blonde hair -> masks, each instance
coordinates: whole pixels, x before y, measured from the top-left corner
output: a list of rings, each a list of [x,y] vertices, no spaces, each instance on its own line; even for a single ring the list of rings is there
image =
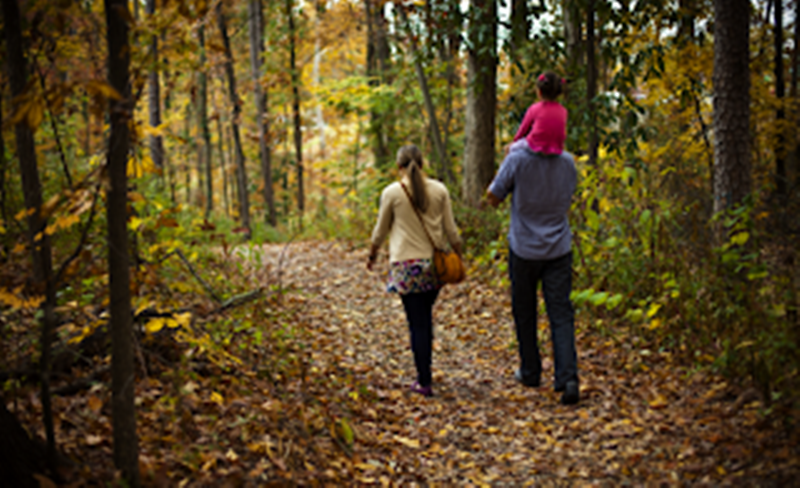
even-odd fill
[[[421,170],[424,164],[422,154],[419,148],[414,144],[402,146],[397,153],[397,163],[398,167],[406,169],[411,182],[412,204],[422,212],[426,211],[428,204],[428,198],[425,186],[424,177]]]

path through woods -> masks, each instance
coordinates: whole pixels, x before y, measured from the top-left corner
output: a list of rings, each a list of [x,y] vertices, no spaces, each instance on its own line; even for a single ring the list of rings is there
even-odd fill
[[[350,476],[359,483],[406,484],[410,482],[505,485],[557,485],[581,482],[603,485],[659,481],[671,484],[685,482],[780,484],[798,479],[798,437],[781,422],[781,415],[765,416],[756,390],[739,388],[706,371],[693,372],[672,362],[671,355],[638,347],[624,330],[604,335],[578,323],[578,346],[582,401],[575,407],[561,406],[552,388],[552,368],[549,335],[545,318],[539,323],[546,369],[541,389],[522,388],[512,378],[517,362],[508,292],[472,280],[444,289],[435,307],[434,398],[427,399],[407,391],[415,373],[401,300],[384,291],[385,263],[378,274],[365,270],[365,251],[334,243],[306,243],[288,247],[284,281],[303,293],[302,318],[314,340],[310,348],[313,359],[312,375],[335,377],[334,384],[343,376],[351,398],[358,397],[346,427],[333,429],[345,444],[349,439],[348,426],[353,432],[352,452],[338,473],[331,467],[328,476]],[[283,248],[267,246],[265,254],[275,260]]]
[[[203,320],[198,313],[191,327],[199,340],[181,340],[179,333],[163,333],[142,339],[140,358],[147,360],[136,381],[137,415],[142,477],[146,486],[174,487],[302,485],[449,486],[672,485],[684,484],[786,486],[800,480],[797,415],[766,407],[755,390],[734,385],[704,369],[691,371],[675,362],[669,354],[648,349],[622,330],[611,332],[588,328],[579,314],[578,346],[582,401],[576,406],[562,406],[552,388],[552,365],[546,321],[539,323],[546,368],[541,389],[522,388],[511,378],[517,361],[507,292],[475,279],[444,289],[435,308],[434,398],[425,398],[407,391],[415,375],[401,300],[384,291],[385,261],[379,273],[365,270],[366,249],[329,241],[237,249],[242,271],[267,287],[264,298],[242,306],[248,321],[228,315],[229,332],[219,334],[225,322]],[[103,376],[86,392],[55,396],[54,409],[58,447],[70,461],[63,475],[69,486],[107,486],[114,476],[111,452],[110,392]],[[41,406],[33,392],[6,406],[41,437]]]

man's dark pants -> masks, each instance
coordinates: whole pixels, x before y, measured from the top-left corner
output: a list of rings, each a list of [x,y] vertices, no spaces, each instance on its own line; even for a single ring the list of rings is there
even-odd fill
[[[430,291],[406,294],[401,296],[409,325],[413,355],[418,375],[417,380],[420,385],[424,387],[430,386],[432,381],[431,367],[432,359],[433,326],[432,319],[432,309],[440,289]]]
[[[547,313],[550,323],[555,369],[555,391],[563,391],[568,380],[578,380],[577,367],[577,358],[574,333],[574,310],[569,297],[572,289],[572,253],[550,260],[528,260],[515,255],[509,248],[509,271],[512,289],[512,309],[515,322],[521,364],[520,371],[523,381],[527,384],[539,384],[542,369],[537,336],[537,284],[541,280]]]

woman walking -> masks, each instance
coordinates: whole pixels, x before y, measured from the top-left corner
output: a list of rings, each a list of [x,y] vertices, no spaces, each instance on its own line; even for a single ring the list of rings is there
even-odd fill
[[[432,309],[441,287],[435,276],[432,261],[434,251],[432,239],[440,249],[446,241],[460,257],[461,242],[453,216],[450,198],[446,187],[440,182],[426,177],[423,172],[423,160],[421,152],[416,145],[405,145],[398,150],[397,161],[400,179],[386,187],[382,192],[378,219],[372,234],[370,251],[367,266],[372,271],[379,249],[384,239],[389,235],[389,250],[390,270],[387,291],[400,294],[410,329],[411,343],[418,377],[410,389],[415,392],[429,397],[433,394],[431,369],[433,336]]]

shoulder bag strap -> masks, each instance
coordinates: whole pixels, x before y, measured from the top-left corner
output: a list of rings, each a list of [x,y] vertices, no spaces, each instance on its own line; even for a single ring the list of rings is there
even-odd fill
[[[400,183],[410,202],[412,207],[420,221],[420,222],[427,237],[435,250],[437,247],[426,227],[422,216],[419,210],[414,204],[413,198],[404,183],[401,181]]]

